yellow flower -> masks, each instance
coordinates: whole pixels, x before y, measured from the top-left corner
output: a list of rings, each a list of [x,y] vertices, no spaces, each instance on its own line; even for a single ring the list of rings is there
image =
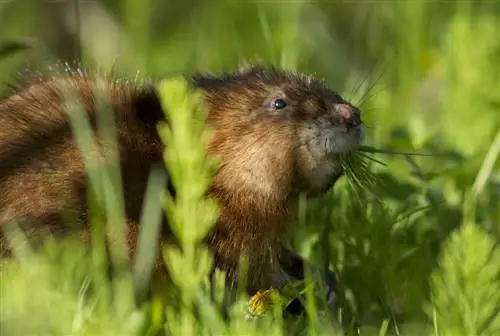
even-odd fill
[[[271,310],[273,302],[273,295],[278,295],[279,297],[279,292],[275,289],[272,288],[267,290],[259,290],[255,295],[250,298],[248,305],[250,314],[256,316],[260,316]]]

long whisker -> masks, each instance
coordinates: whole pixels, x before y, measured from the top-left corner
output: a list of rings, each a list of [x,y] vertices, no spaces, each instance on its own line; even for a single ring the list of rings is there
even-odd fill
[[[371,66],[368,72],[367,71],[367,75],[363,80],[363,76],[359,81],[359,83],[353,91],[354,95],[356,95],[361,88],[369,79],[371,75],[375,70],[376,64],[376,62],[374,62]]]
[[[370,94],[372,89],[374,88],[385,74],[391,65],[394,58],[390,59],[388,59],[386,64],[383,68],[379,75],[377,77],[370,85],[365,92],[356,105],[358,106],[362,106],[366,100],[366,96]],[[395,55],[392,56],[395,57]]]
[[[377,92],[371,92],[370,94],[366,94],[364,98],[361,99],[358,106],[362,106],[368,101],[376,95],[381,93],[385,91],[385,89],[383,89]]]

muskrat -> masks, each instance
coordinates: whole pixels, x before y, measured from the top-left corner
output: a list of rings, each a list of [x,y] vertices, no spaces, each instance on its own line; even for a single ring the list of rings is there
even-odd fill
[[[221,75],[198,73],[185,76],[191,86],[201,91],[207,112],[207,122],[213,130],[207,154],[217,156],[220,163],[207,194],[218,201],[220,214],[216,224],[206,237],[205,242],[213,253],[215,266],[227,272],[229,283],[234,283],[238,277],[238,264],[242,256],[248,256],[248,291],[250,295],[263,288],[282,288],[287,282],[285,274],[299,279],[303,278],[304,261],[284,245],[283,240],[295,213],[299,196],[317,197],[326,193],[344,173],[339,157],[356,149],[363,137],[363,126],[359,110],[316,77],[253,63]],[[84,105],[84,109],[94,126],[97,108],[93,94],[94,78],[90,72],[68,67],[65,72],[56,76],[32,76],[0,103],[0,144],[0,224],[22,218],[29,219],[27,237],[41,236],[43,232],[58,233],[69,230],[64,223],[65,213],[73,211],[85,225],[87,208],[86,171],[64,107],[60,87],[72,88]],[[130,245],[133,252],[146,183],[152,166],[163,162],[164,146],[157,132],[156,124],[166,119],[154,85],[148,82],[137,83],[104,78],[106,84],[103,92],[114,112]],[[326,271],[328,296],[334,295],[334,275]],[[166,240],[172,234],[165,219],[162,235]],[[0,245],[5,255],[10,249],[4,241]],[[170,184],[167,189],[176,194]]]

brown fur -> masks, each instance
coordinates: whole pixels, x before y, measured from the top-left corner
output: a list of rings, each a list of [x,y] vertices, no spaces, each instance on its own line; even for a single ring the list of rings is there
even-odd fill
[[[189,78],[191,84],[203,90],[208,111],[208,121],[215,129],[208,153],[218,155],[222,160],[209,191],[219,202],[221,213],[216,225],[206,238],[206,242],[215,255],[215,265],[228,271],[229,280],[236,280],[238,263],[242,255],[250,256],[249,289],[251,293],[261,288],[280,287],[286,283],[282,270],[296,277],[302,276],[301,259],[284,247],[281,240],[294,214],[299,192],[320,195],[333,185],[342,172],[336,161],[323,174],[321,166],[326,160],[322,141],[314,138],[319,116],[332,115],[330,125],[342,127],[342,122],[332,111],[333,105],[346,102],[317,79],[269,68],[249,67],[224,76],[195,75]],[[23,217],[31,218],[31,236],[37,236],[45,230],[60,233],[65,227],[60,213],[71,210],[84,224],[86,216],[86,172],[57,88],[61,85],[74,89],[85,104],[86,111],[92,122],[96,111],[92,90],[92,75],[71,70],[69,75],[60,75],[53,79],[35,77],[0,103],[0,145],[0,223]],[[154,89],[147,85],[104,79],[106,86],[105,95],[111,103],[116,121],[131,251],[134,250],[138,222],[146,181],[152,165],[162,160],[164,148],[155,129],[156,123],[163,119],[163,113]],[[283,112],[269,109],[270,100],[275,93],[285,97],[289,105]],[[104,160],[112,158],[106,143],[101,142],[97,156]],[[164,237],[168,239],[170,232],[165,223]],[[9,249],[3,244],[4,253]]]

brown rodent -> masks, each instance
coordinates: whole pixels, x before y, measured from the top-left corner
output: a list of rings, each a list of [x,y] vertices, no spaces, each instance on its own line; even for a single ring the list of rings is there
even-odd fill
[[[363,137],[360,111],[315,77],[258,65],[244,66],[232,73],[221,75],[196,74],[187,77],[192,86],[202,90],[208,114],[207,121],[214,131],[207,153],[219,156],[220,164],[208,194],[218,200],[221,215],[205,240],[214,254],[216,266],[227,271],[230,282],[236,280],[239,259],[244,255],[249,256],[248,289],[250,295],[263,288],[281,288],[287,281],[282,271],[296,278],[303,278],[303,260],[283,245],[282,239],[294,215],[299,195],[320,196],[330,189],[343,173],[338,156],[356,149]],[[0,217],[0,224],[14,219],[29,218],[31,225],[27,235],[35,237],[44,232],[58,233],[71,230],[64,224],[65,213],[72,211],[86,223],[86,171],[79,150],[75,142],[58,87],[62,85],[75,90],[84,103],[91,121],[95,119],[96,109],[92,91],[92,74],[69,68],[66,73],[51,77],[35,76],[0,103]],[[116,122],[130,244],[133,252],[146,182],[152,165],[163,161],[164,147],[156,130],[156,124],[165,117],[154,87],[148,84],[140,84],[107,78],[105,94],[113,108]],[[168,224],[164,223],[163,238],[169,238]],[[95,154],[106,157],[105,145],[101,143],[103,151]],[[8,252],[8,246],[3,242],[3,251]]]

